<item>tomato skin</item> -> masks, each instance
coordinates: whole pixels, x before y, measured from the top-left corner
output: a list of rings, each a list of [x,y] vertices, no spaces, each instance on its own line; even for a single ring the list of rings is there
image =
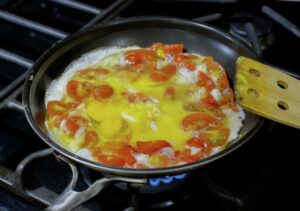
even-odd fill
[[[162,82],[169,80],[169,76],[165,73],[160,71],[153,71],[150,73],[150,77],[153,81]]]
[[[66,92],[68,96],[76,100],[77,101],[81,101],[81,100],[89,95],[91,90],[91,84],[87,82],[81,82],[74,80],[72,80],[68,82],[66,86]]]
[[[64,102],[58,101],[49,101],[47,104],[47,114],[51,116],[60,115],[67,111],[67,106]]]
[[[160,140],[156,140],[158,141],[137,141],[137,145],[135,149],[136,152],[144,154],[152,154],[162,149],[163,148],[167,147],[171,147],[170,143],[166,142],[168,141]]]
[[[113,88],[109,85],[105,84],[97,86],[93,89],[93,95],[95,99],[100,100],[106,99],[111,97],[114,93],[114,92]]]
[[[194,113],[187,116],[182,120],[182,125],[184,129],[194,129],[198,130],[203,128],[216,121],[215,118],[208,114],[199,112],[200,113]]]
[[[204,87],[208,90],[206,91],[210,91],[216,87],[215,84],[210,77],[209,77],[204,73],[200,71],[199,71],[198,76],[198,78],[197,85],[201,87],[205,86]]]

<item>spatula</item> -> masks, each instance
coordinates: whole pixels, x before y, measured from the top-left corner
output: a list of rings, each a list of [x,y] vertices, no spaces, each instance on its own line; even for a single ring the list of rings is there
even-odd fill
[[[293,127],[300,128],[300,84],[298,80],[286,74],[279,70],[245,57],[239,57],[237,61],[236,69],[235,88],[235,96],[237,101],[244,109],[270,119]]]

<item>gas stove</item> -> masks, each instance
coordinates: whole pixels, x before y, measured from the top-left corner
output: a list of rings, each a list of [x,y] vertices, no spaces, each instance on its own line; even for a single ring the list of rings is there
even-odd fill
[[[279,67],[294,76],[300,78],[296,52],[300,48],[297,12],[300,7],[300,3],[276,1],[253,1],[249,2],[235,0],[231,1],[205,0],[200,1],[160,0],[109,0],[105,1],[67,0],[42,0],[36,1],[12,0],[0,1],[0,76],[0,210],[41,210],[51,203],[57,195],[61,194],[72,179],[78,175],[75,190],[82,191],[99,179],[111,176],[90,170],[80,165],[71,165],[53,155],[53,151],[37,137],[27,122],[20,102],[23,83],[29,69],[43,52],[56,42],[74,32],[111,21],[136,16],[170,16],[192,20],[220,28],[244,41],[256,51],[266,63]],[[227,156],[199,170],[174,176],[147,179],[147,185],[141,186],[134,183],[117,183],[106,188],[102,192],[78,207],[74,210],[202,210],[206,211],[217,210],[300,210],[300,206],[297,202],[300,187],[298,165],[300,160],[297,151],[300,146],[299,140],[300,134],[299,130],[266,120],[259,132],[248,142]]]

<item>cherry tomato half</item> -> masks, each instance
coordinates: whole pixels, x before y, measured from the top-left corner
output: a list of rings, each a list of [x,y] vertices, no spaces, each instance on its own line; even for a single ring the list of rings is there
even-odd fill
[[[109,85],[105,84],[97,86],[93,89],[93,97],[94,95],[95,99],[100,100],[106,99],[111,97],[114,93],[114,92],[113,88]]]
[[[51,116],[57,115],[61,115],[62,114],[66,111],[67,111],[68,106],[64,103],[60,101],[49,101],[47,104],[47,114]]]
[[[66,118],[66,124],[65,122],[66,127],[71,134],[71,135],[75,135],[75,134],[79,129],[81,127],[85,127],[87,125],[88,121],[84,118],[80,116],[70,116]]]
[[[161,140],[157,140],[159,141],[137,141],[137,145],[135,149],[136,152],[144,154],[152,154],[162,149],[163,148],[172,146],[167,141]]]
[[[66,92],[68,96],[76,100],[77,101],[81,101],[83,98],[88,97],[92,88],[92,86],[90,83],[86,82],[81,82],[74,80],[72,80],[68,82],[66,88]]]
[[[230,129],[226,127],[218,126],[215,127],[210,129],[200,134],[199,138],[203,139],[204,140],[209,141],[212,145],[214,147],[218,146],[222,146],[226,144],[227,144],[229,135],[230,133]]]
[[[199,130],[207,126],[211,123],[213,123],[216,121],[214,117],[210,115],[205,113],[200,112],[198,113],[194,113],[187,116],[182,120],[182,125],[184,129],[193,130]]]

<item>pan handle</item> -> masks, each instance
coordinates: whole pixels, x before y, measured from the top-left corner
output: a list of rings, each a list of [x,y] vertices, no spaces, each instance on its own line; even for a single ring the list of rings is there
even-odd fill
[[[78,171],[76,166],[69,160],[62,156],[56,156],[65,162],[70,166],[72,173],[72,178],[70,182],[66,188],[44,211],[66,211],[71,210],[75,208],[82,203],[86,202],[86,201],[95,196],[100,192],[106,187],[113,183],[122,181],[123,182],[135,183],[140,184],[144,184],[148,181],[146,179],[136,178],[119,177],[119,176],[107,178],[102,178],[96,181],[86,189],[83,191],[75,191],[74,188],[76,184],[78,177]]]

